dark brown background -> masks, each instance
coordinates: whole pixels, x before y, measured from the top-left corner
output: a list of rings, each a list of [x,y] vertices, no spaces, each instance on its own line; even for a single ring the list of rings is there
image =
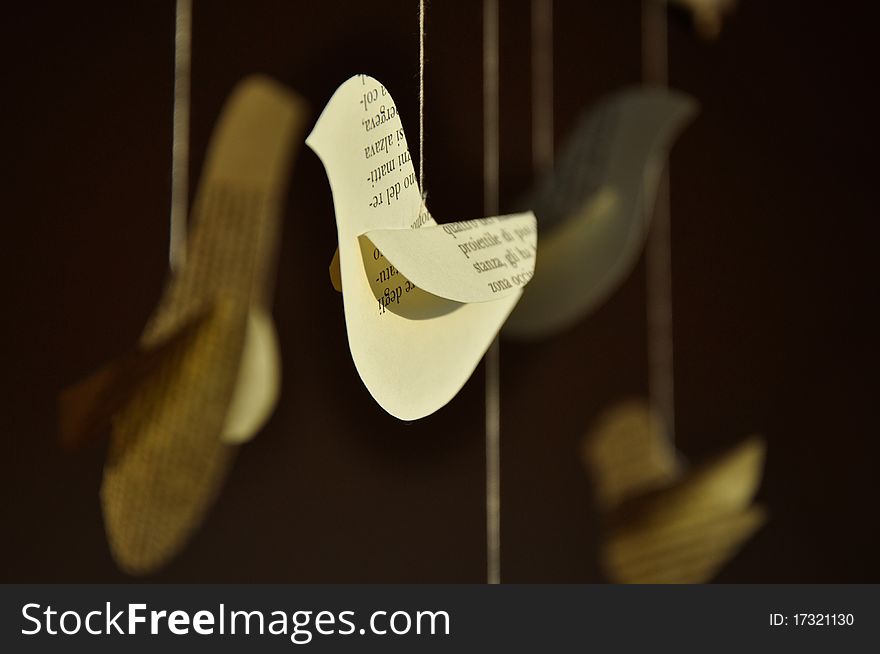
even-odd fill
[[[678,16],[670,25],[671,82],[702,102],[702,114],[676,145],[671,161],[678,443],[689,460],[698,460],[758,430],[769,440],[768,461],[760,498],[770,509],[771,521],[724,570],[718,581],[880,581],[877,520],[876,289],[874,184],[876,141],[867,129],[874,110],[873,20],[857,4],[744,1],[716,44],[703,43]],[[0,581],[121,581],[104,540],[98,497],[103,445],[68,454],[56,446],[56,391],[132,345],[157,302],[167,271],[174,7],[169,1],[145,3],[22,3],[4,18],[5,207],[2,266],[5,293],[0,426],[6,447],[0,461]],[[243,448],[218,504],[184,553],[154,581],[482,581],[485,567],[483,495],[483,373],[478,371],[448,406],[420,422],[405,425],[386,415],[365,392],[348,355],[340,298],[330,287],[325,270],[336,240],[330,191],[318,158],[303,147],[290,182],[275,310],[284,358],[284,385],[279,409],[256,440]],[[577,445],[599,412],[617,400],[646,391],[644,267],[642,263],[607,304],[576,328],[542,344],[503,344],[503,577],[510,582],[602,580],[595,562],[596,521]],[[417,2],[204,2],[195,0],[191,176],[197,180],[208,137],[225,96],[240,76],[257,71],[271,74],[309,98],[315,117],[337,85],[358,71],[375,75],[392,90],[413,143],[417,128]],[[442,221],[481,215],[481,3],[436,1],[428,5],[425,168],[432,212]],[[583,109],[603,94],[640,77],[640,10],[638,2],[556,0],[556,136],[559,143]],[[530,185],[529,2],[504,0],[501,13],[502,201],[509,206]]]

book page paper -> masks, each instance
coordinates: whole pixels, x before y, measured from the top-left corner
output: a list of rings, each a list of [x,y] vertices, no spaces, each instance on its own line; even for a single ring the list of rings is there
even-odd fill
[[[370,393],[386,411],[406,421],[424,417],[446,404],[468,379],[519,298],[534,268],[536,231],[532,213],[438,225],[424,207],[400,119],[390,94],[377,80],[361,74],[343,83],[332,97],[306,141],[324,163],[333,195],[339,246],[339,272],[349,344],[355,365]]]
[[[605,413],[585,440],[584,451],[587,465],[594,479],[599,507],[605,518],[605,534],[600,549],[603,568],[611,581],[618,583],[704,583],[710,581],[766,520],[766,511],[753,503],[761,479],[765,447],[760,437],[750,437],[716,459],[688,470],[680,466],[658,415],[644,402],[635,400],[619,404]]]
[[[300,99],[265,77],[243,79],[228,99],[213,134],[191,216],[186,263],[170,280],[157,311],[142,334],[141,349],[149,350],[166,341],[201,315],[206,315],[187,347],[164,359],[116,413],[101,488],[101,499],[109,545],[120,568],[139,575],[156,570],[181,549],[205,516],[220,489],[237,448],[232,444],[251,437],[270,413],[278,396],[278,353],[270,313],[281,202],[296,138],[303,126],[305,113]]]

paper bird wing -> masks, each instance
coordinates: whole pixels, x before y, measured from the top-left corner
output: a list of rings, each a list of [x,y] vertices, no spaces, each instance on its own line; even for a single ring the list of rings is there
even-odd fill
[[[696,103],[685,95],[651,88],[625,91],[606,100],[586,116],[560,157],[555,168],[543,181],[532,204],[542,233],[540,258],[532,282],[505,326],[505,333],[524,338],[542,337],[570,326],[605,300],[629,274],[641,252],[647,232],[647,226],[667,152],[674,138],[695,113]]]
[[[681,515],[732,513],[747,508],[753,501],[762,477],[765,448],[763,440],[757,436],[752,436],[720,456],[687,472],[678,483],[642,498],[638,503],[638,513],[659,522]]]
[[[519,292],[532,277],[536,258],[537,232],[534,214],[527,213],[439,225],[425,226],[418,229],[384,229],[368,231],[365,235],[403,275],[421,289],[439,297],[463,303],[483,302],[497,300]]]
[[[721,516],[704,514],[683,516],[663,523],[646,525],[636,523],[619,525],[613,529],[600,548],[601,563],[606,575],[615,583],[657,584],[662,583],[705,583],[712,580],[741,547],[766,521],[765,511],[758,506]]]

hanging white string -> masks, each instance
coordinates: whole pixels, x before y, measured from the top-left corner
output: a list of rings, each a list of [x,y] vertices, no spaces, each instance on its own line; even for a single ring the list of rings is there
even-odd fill
[[[651,406],[661,417],[673,446],[675,437],[674,356],[672,298],[671,237],[669,173],[668,166],[659,183],[653,217],[653,222],[646,246],[647,343],[649,370],[649,398]],[[668,85],[668,49],[666,5],[655,0],[643,0],[642,13],[642,38],[643,78],[646,83],[663,86]]]
[[[485,356],[486,383],[485,392],[486,482],[487,580],[489,584],[500,584],[501,569],[500,514],[501,503],[500,491],[500,345],[497,336]],[[483,0],[483,130],[484,216],[498,215],[499,199],[499,89],[498,0]]]
[[[174,81],[171,190],[169,253],[169,265],[172,271],[178,270],[185,264],[187,240],[188,179],[190,92],[192,0],[177,0],[176,7],[174,61]]]
[[[419,182],[423,200],[426,196],[426,191],[424,173],[424,80],[425,58],[425,0],[420,0],[419,5]]]
[[[532,0],[531,11],[532,44],[531,51],[532,93],[532,149],[533,171],[536,177],[546,171],[552,164],[554,156],[553,87],[553,0]]]

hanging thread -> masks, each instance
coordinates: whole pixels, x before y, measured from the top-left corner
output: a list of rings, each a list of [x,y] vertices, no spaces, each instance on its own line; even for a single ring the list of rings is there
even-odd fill
[[[531,11],[532,42],[531,53],[532,91],[532,149],[533,171],[536,177],[552,166],[554,155],[553,89],[553,0],[532,0]]]
[[[427,197],[424,174],[424,80],[425,58],[425,0],[420,0],[419,5],[419,182],[423,200]]]
[[[485,397],[486,481],[487,580],[489,584],[499,584],[501,575],[500,508],[500,345],[497,336],[486,355],[485,360],[486,378]],[[483,0],[483,130],[484,216],[498,215],[499,201],[499,85],[498,0]]]
[[[174,53],[174,82],[172,120],[173,125],[172,146],[170,227],[169,246],[169,265],[172,271],[178,271],[185,263],[187,243],[188,181],[191,59],[191,42],[192,8],[191,0],[177,0],[176,7]]]
[[[674,351],[673,328],[671,249],[671,220],[669,171],[668,164],[658,186],[652,226],[648,237],[646,251],[647,343],[649,371],[649,399],[651,407],[661,418],[673,446],[675,442]],[[668,85],[668,43],[666,5],[655,0],[642,0],[642,37],[643,79],[647,83],[664,87]]]

